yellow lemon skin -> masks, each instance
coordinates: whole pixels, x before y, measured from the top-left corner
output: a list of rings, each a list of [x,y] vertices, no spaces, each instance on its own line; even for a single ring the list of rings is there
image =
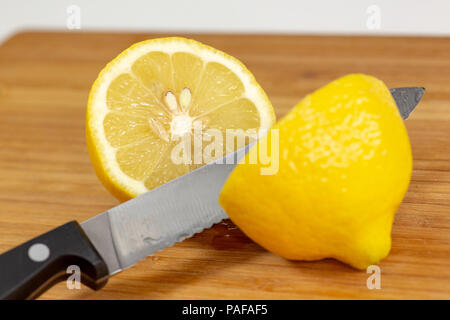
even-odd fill
[[[93,133],[88,125],[86,127],[86,141],[88,150],[90,157],[91,162],[98,178],[106,189],[117,199],[121,202],[127,201],[135,197],[132,193],[111,178],[108,174],[108,170],[103,165],[101,153],[98,149],[94,141]],[[87,123],[89,122],[89,114],[88,116]]]
[[[391,230],[395,212],[407,191],[412,169],[412,154],[406,129],[392,96],[383,82],[373,77],[360,74],[351,74],[338,79],[307,96],[273,127],[279,130],[279,169],[274,175],[261,175],[262,164],[249,164],[249,158],[257,153],[258,148],[254,146],[231,174],[220,195],[219,202],[232,220],[237,225],[253,240],[272,252],[288,259],[309,261],[332,257],[359,269],[364,269],[386,257],[391,249]],[[271,132],[257,144],[265,144],[271,140]]]

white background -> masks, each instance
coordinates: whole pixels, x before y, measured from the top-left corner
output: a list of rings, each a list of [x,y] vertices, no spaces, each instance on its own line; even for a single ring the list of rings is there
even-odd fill
[[[71,5],[77,5],[81,10],[81,30],[134,31],[209,32],[280,33],[384,34],[433,35],[450,36],[450,0],[342,0],[338,1],[312,0],[201,0],[114,0],[0,0],[0,42],[15,32],[27,29],[67,30],[67,8]],[[380,29],[372,30],[367,27],[368,14],[366,9],[371,5],[377,5],[381,11]]]

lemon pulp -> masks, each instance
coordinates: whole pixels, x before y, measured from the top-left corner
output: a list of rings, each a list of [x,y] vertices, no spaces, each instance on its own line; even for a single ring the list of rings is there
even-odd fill
[[[87,126],[87,134],[89,150],[98,175],[111,192],[119,198],[124,200],[154,188],[190,171],[205,163],[207,161],[178,163],[171,161],[171,153],[182,137],[193,134],[194,125],[199,126],[201,130],[216,129],[224,133],[228,129],[253,129],[259,132],[266,130],[272,125],[274,118],[273,108],[261,88],[256,82],[250,72],[237,60],[221,52],[191,40],[180,38],[167,38],[146,41],[131,47],[114,60],[102,71],[92,89],[88,105]]]

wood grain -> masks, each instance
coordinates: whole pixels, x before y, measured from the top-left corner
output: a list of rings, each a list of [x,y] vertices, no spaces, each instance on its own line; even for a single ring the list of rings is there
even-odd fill
[[[450,299],[450,38],[416,38],[301,36],[191,35],[191,37],[234,55],[245,63],[254,74],[273,102],[278,117],[284,114],[307,93],[342,75],[353,72],[363,72],[383,79],[389,87],[421,85],[428,88],[423,101],[406,123],[413,147],[414,169],[411,185],[404,201],[397,213],[393,230],[393,245],[391,253],[380,265],[382,273],[381,290],[369,290],[366,286],[367,274],[332,260],[313,262],[290,262],[267,252],[251,241],[228,220],[192,238],[156,254],[114,277],[103,290],[94,293],[88,289],[68,290],[63,282],[43,295],[43,299],[211,299],[240,298],[282,299],[349,298],[429,298]],[[117,204],[97,179],[91,167],[85,143],[84,128],[85,107],[90,86],[103,66],[132,43],[161,35],[140,34],[40,33],[19,33],[0,46],[0,253],[71,219],[82,221]]]

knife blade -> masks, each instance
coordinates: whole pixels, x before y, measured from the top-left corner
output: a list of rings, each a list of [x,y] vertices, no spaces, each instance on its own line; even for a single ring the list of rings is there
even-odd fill
[[[67,267],[77,266],[82,274],[81,281],[93,289],[99,289],[105,285],[109,277],[132,266],[145,257],[185,239],[219,222],[227,216],[218,203],[218,198],[223,185],[239,160],[244,156],[252,145],[248,145],[240,149],[156,188],[79,224],[73,221],[46,233],[0,255],[0,299],[23,299],[36,297],[55,283],[67,278]],[[421,87],[391,88],[391,93],[403,118],[406,119],[416,106],[422,97],[425,89]]]
[[[411,112],[413,111],[419,102],[422,98],[425,92],[425,87],[402,87],[390,89],[391,94],[393,97],[397,105],[397,107],[403,119],[406,120]]]
[[[201,167],[122,204],[115,207],[102,214],[83,222],[81,226],[95,247],[101,252],[111,274],[116,273],[133,265],[138,261],[166,247],[190,237],[194,234],[199,232],[228,217],[217,202],[222,186],[238,161],[246,154],[251,145],[247,145],[223,158]]]

